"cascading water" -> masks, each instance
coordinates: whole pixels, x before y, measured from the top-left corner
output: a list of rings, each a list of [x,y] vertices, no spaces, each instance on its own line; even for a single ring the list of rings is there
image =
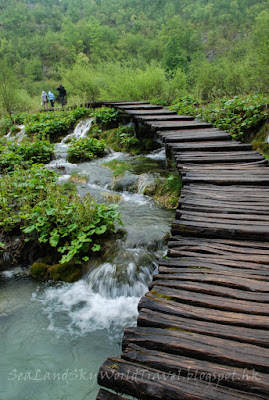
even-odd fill
[[[138,301],[147,290],[147,286],[156,267],[156,258],[165,252],[164,235],[169,232],[173,213],[161,209],[148,197],[142,194],[142,182],[151,182],[152,176],[136,177],[141,193],[117,192],[111,189],[113,179],[112,172],[101,164],[114,159],[130,161],[131,157],[123,153],[112,152],[103,158],[79,164],[70,164],[66,160],[68,141],[74,137],[85,137],[92,120],[85,120],[77,125],[75,132],[56,145],[56,159],[47,165],[60,173],[60,180],[69,180],[73,172],[87,176],[86,180],[76,185],[81,196],[89,193],[95,196],[97,200],[103,202],[106,196],[120,196],[119,208],[126,233],[124,238],[108,242],[105,247],[105,254],[101,259],[97,256],[90,260],[83,279],[73,284],[59,283],[39,283],[25,276],[25,271],[19,269],[3,274],[0,283],[0,324],[1,336],[0,349],[3,361],[1,373],[4,384],[0,386],[0,398],[9,400],[82,399],[95,399],[98,388],[96,377],[99,367],[108,356],[120,354],[120,345],[123,328],[136,323]],[[164,151],[148,155],[164,163]]]

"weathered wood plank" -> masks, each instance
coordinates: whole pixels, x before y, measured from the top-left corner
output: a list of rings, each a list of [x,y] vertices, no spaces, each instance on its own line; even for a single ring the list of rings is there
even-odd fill
[[[269,286],[267,282],[257,281],[253,279],[237,276],[236,271],[231,277],[229,273],[212,271],[210,269],[206,269],[200,270],[200,273],[195,270],[191,271],[187,273],[180,273],[180,271],[167,275],[158,274],[153,276],[154,281],[159,279],[164,280],[189,280],[193,282],[196,281],[200,281],[206,283],[211,283],[217,285],[240,289],[253,292],[268,293],[268,299],[269,297]]]
[[[206,361],[198,360],[177,355],[168,354],[163,352],[158,352],[158,354],[154,351],[140,347],[134,344],[130,344],[126,349],[122,356],[122,358],[128,361],[145,365],[149,367],[163,371],[171,374],[175,374],[188,378],[195,377],[202,381],[208,382],[209,384],[214,383],[218,385],[227,386],[241,390],[244,390],[248,393],[256,393],[262,395],[269,395],[269,380],[267,375],[256,372],[253,370],[247,370],[240,368],[232,368],[219,364]]]
[[[229,325],[241,326],[244,327],[265,330],[269,329],[268,321],[265,321],[267,317],[256,316],[254,315],[250,316],[246,314],[236,312],[236,313],[211,309],[185,304],[181,304],[180,306],[174,302],[163,298],[158,297],[149,292],[141,298],[138,308],[142,310],[143,308],[148,309],[166,314],[174,315],[195,320],[200,320]],[[163,285],[163,282],[158,282],[159,285]]]
[[[134,104],[130,105],[118,105],[117,108],[123,110],[123,111],[127,110],[131,111],[132,110],[149,110],[162,109],[162,106],[149,104]]]
[[[119,359],[111,357],[101,366],[98,376],[98,383],[104,385],[110,389],[125,393],[143,400],[176,400],[180,399],[193,400],[252,400],[262,398],[257,395],[249,394],[239,391],[221,387],[203,382],[197,379],[188,379],[190,380],[177,379],[176,375],[167,374],[161,371]]]
[[[269,373],[269,351],[261,347],[250,344],[206,335],[192,332],[189,332],[139,326],[136,328],[129,328],[125,329],[122,343],[123,351],[132,343],[145,348],[184,356],[242,368],[254,369],[262,373]]]
[[[203,142],[193,142],[195,143],[188,142],[183,144],[181,143],[169,143],[168,145],[172,152],[173,151],[175,155],[179,154],[183,154],[187,152],[199,150],[208,150],[218,152],[226,151],[228,150],[232,152],[239,150],[252,150],[252,144],[243,144],[238,142],[230,141],[205,141]]]
[[[194,118],[189,116],[175,115],[165,114],[162,114],[158,115],[154,115],[156,116],[148,115],[150,116],[144,115],[136,115],[135,118],[142,122],[152,121],[154,118],[154,121],[158,122],[163,121],[190,121],[194,120]]]
[[[202,321],[194,320],[173,315],[173,316],[154,311],[147,309],[142,309],[139,314],[137,322],[138,326],[162,328],[181,331],[188,331],[228,339],[241,342],[248,343],[267,348],[269,347],[269,342],[268,331],[257,329],[253,329],[234,326],[231,329],[231,326],[223,324],[219,324],[206,321]]]
[[[231,238],[237,237],[241,239],[248,239],[254,237],[256,240],[267,241],[269,240],[269,226],[264,225],[262,226],[240,225],[219,223],[217,226],[215,222],[184,221],[178,220],[174,220],[172,224],[172,235],[180,234],[189,236],[191,234],[194,236],[218,237]]]
[[[178,291],[177,289],[169,288],[160,285],[156,284],[152,290],[153,294],[158,297],[168,298],[172,301],[185,304],[196,305],[199,307],[211,308],[211,309],[228,311],[244,313],[248,314],[269,316],[269,308],[267,304],[259,303],[254,303],[250,301],[244,300],[232,299],[224,298],[220,296],[191,292],[186,290],[182,290]],[[267,318],[268,328],[269,326],[269,318]],[[269,300],[269,294],[268,296],[268,302]]]
[[[192,120],[190,121],[168,121],[160,122],[153,120],[148,120],[144,122],[145,124],[151,127],[151,129],[158,130],[158,131],[176,129],[178,130],[183,129],[191,129],[196,128],[203,129],[207,129],[212,127],[212,123],[201,122]]]
[[[223,133],[220,131],[213,130],[212,132],[208,131],[198,130],[197,128],[197,131],[191,131],[187,136],[186,131],[165,131],[165,134],[162,133],[157,131],[156,134],[163,139],[163,142],[168,144],[169,143],[192,142],[199,141],[220,140],[218,141],[226,140],[230,138],[230,135],[227,133]]]

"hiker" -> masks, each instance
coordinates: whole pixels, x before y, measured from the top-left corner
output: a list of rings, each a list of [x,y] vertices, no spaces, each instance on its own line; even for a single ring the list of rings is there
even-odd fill
[[[47,111],[48,99],[48,97],[45,91],[42,91],[41,98],[41,106],[44,106],[45,111]]]
[[[61,83],[57,89],[59,93],[60,102],[62,106],[63,109],[65,102],[64,96],[65,97],[66,95],[66,91],[65,89],[62,85]]]
[[[48,93],[48,99],[50,102],[52,109],[54,109],[54,107],[55,97],[53,93],[49,90]]]

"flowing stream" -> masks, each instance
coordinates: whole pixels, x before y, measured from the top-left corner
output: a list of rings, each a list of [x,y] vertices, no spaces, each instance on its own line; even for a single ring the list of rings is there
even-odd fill
[[[4,272],[0,275],[0,331],[1,335],[0,348],[1,355],[0,370],[0,400],[71,400],[94,400],[99,389],[96,378],[99,367],[108,356],[118,356],[121,352],[121,340],[124,327],[136,325],[137,305],[141,297],[147,290],[147,286],[157,265],[156,258],[165,254],[164,236],[169,232],[174,213],[162,209],[154,203],[152,199],[142,194],[144,189],[154,178],[157,172],[138,175],[128,172],[116,188],[111,170],[101,164],[114,159],[130,161],[134,159],[127,154],[111,152],[101,159],[79,164],[70,164],[66,159],[69,138],[86,136],[91,120],[85,120],[76,126],[73,134],[56,145],[56,158],[48,166],[60,173],[60,180],[69,180],[73,173],[82,174],[85,178],[76,184],[81,197],[87,193],[94,195],[98,202],[115,195],[120,198],[119,207],[126,232],[125,237],[108,243],[106,253],[102,259],[96,257],[90,260],[87,271],[82,280],[72,284],[47,282],[42,284],[29,277],[26,270],[18,268]],[[149,159],[155,161],[158,169],[164,169],[164,150],[147,155]],[[138,188],[136,192],[130,191],[135,181]]]

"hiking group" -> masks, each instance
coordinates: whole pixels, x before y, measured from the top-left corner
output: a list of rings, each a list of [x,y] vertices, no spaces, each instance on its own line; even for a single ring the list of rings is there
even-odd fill
[[[48,104],[50,101],[51,108],[54,109],[54,105],[56,98],[54,94],[53,94],[49,89],[48,94],[44,91],[42,91],[41,98],[41,106],[43,106],[45,111],[49,110],[48,109]],[[66,97],[66,91],[64,87],[63,87],[61,83],[57,89],[56,90],[58,91],[59,99],[63,110],[65,103],[66,105],[65,95]]]

